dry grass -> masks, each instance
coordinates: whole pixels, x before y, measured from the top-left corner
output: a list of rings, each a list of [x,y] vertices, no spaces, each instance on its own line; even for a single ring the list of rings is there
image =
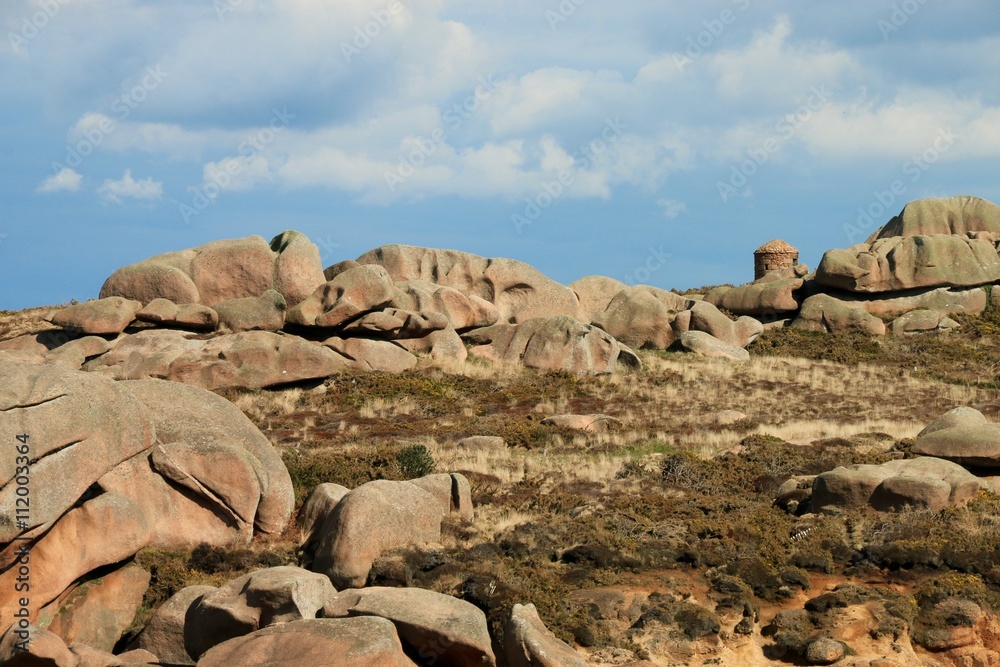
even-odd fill
[[[419,408],[418,403],[413,399],[408,397],[398,400],[393,400],[381,398],[375,398],[367,402],[359,409],[359,416],[366,419],[382,419],[390,417],[413,414]]]
[[[47,306],[17,311],[8,311],[0,310],[0,341],[11,339],[23,335],[37,333],[58,328],[43,319],[53,312],[65,306]]]

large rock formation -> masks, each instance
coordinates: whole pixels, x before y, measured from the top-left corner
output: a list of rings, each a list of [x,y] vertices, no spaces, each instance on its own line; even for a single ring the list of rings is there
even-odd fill
[[[417,667],[415,663],[407,657],[392,622],[378,617],[359,617],[342,619],[309,619],[273,626],[231,639],[214,647],[199,660],[198,667],[222,667],[280,665],[284,667],[315,667],[328,664],[335,655],[336,664],[354,667]]]
[[[978,197],[962,195],[948,198],[931,198],[918,200],[908,203],[901,212],[870,237],[867,242],[871,243],[879,239],[895,237],[925,236],[943,234],[967,236],[983,233],[992,234],[1000,241],[1000,206]]]
[[[550,279],[529,265],[512,259],[500,258],[489,259],[465,252],[400,245],[387,245],[372,250],[357,258],[360,265],[379,265],[385,268],[394,281],[425,281],[454,289],[470,297],[475,296],[494,305],[500,322],[519,323],[533,318],[563,315],[579,319],[580,315],[579,301],[573,290]]]
[[[247,543],[254,534],[279,534],[287,525],[293,505],[291,482],[286,469],[267,439],[227,400],[198,388],[161,381],[117,382],[57,365],[27,363],[0,352],[0,375],[6,380],[0,392],[0,437],[16,443],[16,435],[27,434],[27,456],[30,461],[31,504],[26,519],[16,512],[14,479],[16,456],[0,462],[0,486],[9,497],[0,504],[0,586],[14,591],[22,545],[31,547],[32,592],[29,608],[32,617],[98,568],[125,562],[145,546],[173,549],[189,548],[201,542],[222,545]],[[0,619],[13,619],[13,598],[0,595]]]
[[[110,351],[83,364],[84,370],[100,373],[116,379],[165,379],[214,390],[234,387],[257,388],[274,386],[330,376],[348,366],[346,359],[329,349],[297,337],[261,331],[250,331],[205,339],[174,330],[149,330],[120,339]]]
[[[812,506],[814,511],[828,506],[853,507],[868,505],[883,511],[913,506],[935,510],[950,506],[961,506],[974,497],[982,486],[982,481],[957,464],[939,458],[922,457],[914,459],[897,460],[878,465],[857,465],[837,468],[817,476],[813,483]]]
[[[336,592],[327,577],[295,567],[277,567],[255,571],[231,581],[217,589],[205,592],[191,607],[186,620],[184,636],[186,652],[197,659],[213,647],[230,639],[249,634],[264,628],[306,619],[315,619],[322,608],[335,596]]]
[[[442,519],[453,511],[471,518],[471,496],[468,483],[459,475],[433,475],[428,478],[406,482],[379,480],[367,483],[351,491],[335,504],[319,532],[319,544],[312,569],[329,576],[337,588],[356,588],[365,586],[373,561],[386,551],[404,546],[435,543],[440,540]]]
[[[916,454],[941,458],[966,466],[993,468],[1000,468],[1000,424],[990,423],[980,411],[967,407],[958,407],[946,413],[926,427],[918,436],[910,450]]]
[[[605,331],[625,345],[635,348],[667,349],[678,339],[672,324],[679,313],[695,305],[690,300],[668,291],[653,287],[643,286],[625,287],[615,294],[603,310],[594,317],[593,324]],[[590,304],[594,303],[595,296],[590,296]]]
[[[612,373],[620,367],[639,368],[640,362],[635,353],[604,331],[566,316],[525,320],[518,324],[500,324],[471,331],[463,336],[463,340],[473,346],[468,352],[474,356],[504,363],[516,364],[520,363],[527,367],[553,371],[561,370],[579,373]]]
[[[830,250],[825,253],[816,272],[816,281],[819,285],[862,293],[882,293],[928,287],[965,287],[983,285],[1000,281],[1000,259],[993,241],[939,234],[926,236],[886,237],[880,238],[869,244],[859,244],[847,249]]]
[[[490,667],[496,664],[487,625],[485,614],[471,603],[432,591],[415,588],[394,588],[374,587],[340,592],[325,605],[322,614],[323,618],[378,617],[388,619],[395,625],[398,634],[409,653],[427,664],[453,665],[457,666],[470,665]]]
[[[146,304],[158,298],[165,298],[177,304],[196,303],[211,307],[218,302],[248,297],[258,297],[272,289],[278,291],[290,306],[299,303],[325,282],[318,250],[303,234],[287,231],[272,239],[270,245],[260,236],[212,242],[195,248],[161,254],[119,269],[108,278],[101,290],[100,297],[123,297]]]
[[[801,301],[801,293],[809,270],[806,265],[799,264],[793,267],[770,272],[752,283],[732,288],[727,287],[717,288],[706,294],[705,301],[739,316],[768,317],[779,316],[798,311]]]

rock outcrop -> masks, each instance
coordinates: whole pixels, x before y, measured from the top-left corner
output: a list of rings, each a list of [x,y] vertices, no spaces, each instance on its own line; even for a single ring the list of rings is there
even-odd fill
[[[816,273],[816,281],[819,285],[860,293],[881,293],[931,287],[966,287],[983,285],[1000,281],[1000,259],[993,241],[939,234],[930,236],[882,237],[869,244],[859,244],[847,249],[831,250],[824,254]]]
[[[117,296],[147,304],[158,298],[168,299],[176,304],[199,304],[210,307],[222,301],[260,296],[269,290],[278,290],[290,307],[296,305],[325,282],[318,250],[305,236],[293,231],[287,231],[273,239],[270,244],[258,236],[212,242],[195,248],[161,254],[119,269],[104,283],[100,294],[101,298]]]
[[[943,234],[963,236],[971,236],[984,233],[993,235],[1000,241],[1000,206],[978,197],[962,195],[948,198],[931,198],[918,200],[908,203],[901,212],[868,239],[869,243],[885,238],[936,235]]]
[[[705,297],[706,302],[739,316],[768,317],[782,316],[799,310],[802,298],[800,294],[809,271],[806,265],[799,264],[793,267],[770,272],[761,278],[751,283],[733,288],[726,287],[718,288],[707,293]]]
[[[447,595],[417,588],[394,588],[374,587],[362,589],[342,591],[326,604],[321,615],[326,618],[380,617],[391,621],[408,653],[429,664],[494,666],[496,662],[491,645],[485,614],[474,605]]]
[[[237,665],[281,665],[285,667],[315,667],[330,663],[331,656],[336,656],[337,663],[354,667],[417,667],[415,663],[407,657],[392,622],[378,617],[359,617],[342,619],[319,619],[303,620],[268,627],[250,634],[234,638],[215,646],[198,661],[199,667],[233,667]]]
[[[149,330],[120,339],[110,351],[83,364],[83,370],[104,374],[115,379],[164,379],[213,390],[237,387],[248,388],[268,387],[327,377],[347,367],[347,360],[329,349],[297,337],[261,331],[251,331],[204,339],[176,330]]]
[[[980,411],[967,407],[960,407],[947,412],[929,425],[918,436],[910,450],[915,454],[945,459],[965,466],[989,468],[1000,468],[1000,424],[990,423]]]
[[[462,337],[465,342],[472,345],[469,352],[473,356],[503,363],[522,364],[527,367],[553,371],[560,370],[578,373],[613,373],[620,367],[638,368],[641,364],[636,354],[603,330],[565,316],[538,318],[523,321],[518,324],[501,324],[473,330]]]
[[[880,465],[857,465],[837,468],[817,476],[813,482],[812,509],[816,511],[828,506],[853,507],[868,505],[878,510],[886,511],[911,506],[934,510],[963,505],[975,496],[982,487],[982,481],[958,465],[945,460],[931,457],[891,461]]]
[[[454,289],[470,297],[475,296],[493,305],[498,313],[498,322],[515,324],[539,317],[567,316],[580,319],[579,301],[573,290],[550,279],[529,265],[512,259],[500,258],[489,259],[465,252],[400,245],[387,245],[372,250],[357,258],[360,265],[378,265],[385,268],[394,281],[425,281]]]
[[[168,549],[190,548],[202,542],[221,545],[247,543],[254,534],[281,534],[289,520],[294,501],[289,474],[271,444],[235,406],[218,396],[192,386],[158,381],[119,382],[56,365],[26,363],[0,352],[0,374],[6,381],[0,392],[0,435],[13,442],[18,434],[27,434],[31,471],[31,513],[18,522],[12,495],[1,504],[0,585],[14,591],[20,545],[30,547],[33,582],[29,610],[34,621],[40,610],[84,582],[96,570],[124,562],[148,545]],[[15,456],[0,462],[3,494],[14,494]],[[57,627],[85,628],[85,616],[56,616]],[[0,596],[0,618],[13,619],[13,598]],[[81,536],[102,536],[90,540],[80,549]],[[95,643],[105,646],[117,638],[104,637]],[[105,584],[126,574],[109,573]],[[84,630],[66,630],[74,636]]]
[[[433,475],[426,478],[405,482],[378,480],[366,483],[342,497],[325,519],[319,533],[319,543],[312,569],[327,575],[338,589],[365,586],[373,562],[386,551],[405,546],[440,542],[442,519],[453,511],[471,519],[471,496],[468,483],[461,475]]]
[[[296,567],[284,566],[255,571],[233,580],[219,588],[203,593],[191,607],[186,619],[184,640],[187,653],[196,659],[214,647],[228,640],[246,635],[271,626],[277,626],[305,619],[315,619],[323,607],[337,594],[327,577]]]

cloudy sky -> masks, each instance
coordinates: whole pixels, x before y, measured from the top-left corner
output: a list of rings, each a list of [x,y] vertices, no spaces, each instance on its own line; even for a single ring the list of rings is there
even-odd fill
[[[804,3],[784,0],[207,0],[5,0],[0,7],[0,201],[0,309],[91,299],[113,269],[157,253],[255,233],[269,239],[289,227],[310,235],[328,265],[389,242],[444,247],[525,260],[563,283],[594,273],[671,289],[752,279],[752,250],[776,236],[788,240],[814,268],[824,250],[858,242],[914,198],[970,194],[1000,202],[1000,11],[995,0],[848,0]]]

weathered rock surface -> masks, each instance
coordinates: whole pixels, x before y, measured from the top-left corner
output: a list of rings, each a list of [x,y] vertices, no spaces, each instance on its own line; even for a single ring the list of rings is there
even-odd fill
[[[371,250],[356,260],[363,265],[379,265],[386,268],[394,281],[425,281],[452,288],[470,297],[475,296],[495,305],[500,323],[519,323],[534,318],[561,315],[580,318],[579,303],[573,290],[550,279],[528,264],[505,258],[489,259],[465,252],[400,245],[388,245]]]
[[[31,544],[30,562],[32,585],[28,608],[33,619],[39,610],[53,601],[80,578],[98,568],[123,561],[131,557],[150,542],[152,530],[141,506],[130,499],[114,493],[104,493],[67,512],[46,533]],[[13,596],[0,597],[1,624],[4,628],[15,613]],[[11,568],[0,574],[0,585],[5,590],[14,590],[18,568]],[[15,558],[14,546],[10,546],[0,556],[1,566],[12,564]],[[100,541],[91,541],[86,549],[79,548],[81,536],[99,536],[108,536]],[[108,526],[114,526],[114,535],[108,535]]]
[[[298,517],[298,523],[306,537],[306,544],[317,541],[323,524],[339,502],[350,492],[349,488],[333,483],[324,483],[316,486],[302,505]]]
[[[671,325],[679,313],[691,307],[692,301],[668,291],[648,286],[635,286],[622,289],[615,295],[604,310],[593,318],[594,325],[599,327],[624,344],[637,348],[666,349],[676,341],[678,334]]]
[[[411,280],[396,282],[392,306],[398,309],[420,313],[437,313],[444,316],[450,326],[459,331],[496,324],[500,317],[499,312],[493,303],[476,294],[466,294],[452,287],[443,286],[422,280]]]
[[[470,355],[503,363],[522,364],[527,367],[553,371],[561,370],[579,373],[612,373],[621,367],[636,368],[642,364],[633,351],[620,343],[606,332],[568,317],[558,316],[523,321],[519,324],[500,324],[471,331],[463,336],[463,340],[473,346],[469,351]]]
[[[508,667],[586,667],[587,662],[568,645],[557,638],[545,626],[539,617],[535,606],[531,604],[526,605],[514,604],[511,616],[504,629],[504,652]]]
[[[199,667],[271,666],[294,667],[316,667],[329,664],[332,656],[336,656],[336,664],[354,667],[416,667],[415,663],[406,656],[392,621],[376,617],[358,617],[341,619],[320,619],[302,620],[266,628],[245,636],[235,638],[217,645],[198,661]]]
[[[32,495],[27,529],[49,525],[73,506],[95,480],[119,464],[152,445],[155,433],[145,408],[133,395],[122,387],[101,378],[58,366],[25,363],[5,353],[0,353],[0,377],[4,378],[0,391],[0,435],[5,442],[16,443],[16,435],[29,434],[28,450],[32,461],[31,480],[37,492]],[[25,531],[17,529],[15,523],[15,486],[16,456],[0,457],[0,543],[6,543]]]
[[[708,302],[702,301],[693,304],[690,309],[690,321],[688,327],[688,331],[701,331],[729,345],[740,348],[744,348],[755,340],[763,331],[763,325],[756,319],[742,315],[735,321],[731,320],[714,306]]]
[[[77,304],[58,311],[52,318],[52,324],[76,333],[90,335],[116,335],[123,332],[143,306],[140,302],[119,297],[109,297]]]
[[[0,353],[0,371],[6,381],[0,395],[0,432],[16,443],[15,435],[28,432],[33,468],[30,522],[26,528],[15,527],[12,502],[4,502],[3,528],[8,545],[0,554],[0,584],[14,588],[18,545],[31,544],[32,591],[30,609],[32,618],[94,570],[128,560],[146,545],[169,549],[189,548],[201,542],[222,545],[247,542],[254,533],[279,534],[287,525],[293,504],[291,479],[270,443],[237,408],[223,398],[192,386],[158,381],[115,382],[93,375],[50,365],[24,363]],[[111,616],[75,612],[53,622],[69,635],[86,632],[87,622],[99,622],[111,634],[119,624]],[[123,587],[112,588],[113,575],[103,578],[117,604],[132,604]],[[0,596],[0,612],[12,619],[11,599]],[[111,641],[110,635],[91,640],[99,648]],[[10,542],[17,534],[33,542]],[[103,605],[110,614],[116,607],[110,602]],[[5,475],[14,474],[12,457]]]
[[[944,459],[966,466],[994,468],[1000,467],[1000,425],[989,422],[983,414],[973,408],[959,407],[946,413],[926,427],[917,437],[910,451],[916,454]]]
[[[396,339],[395,343],[415,355],[425,355],[435,364],[444,365],[451,363],[462,363],[468,358],[468,352],[464,343],[454,328],[449,328],[433,332],[420,338],[406,339]]]
[[[775,316],[797,311],[801,305],[798,294],[805,284],[805,278],[808,273],[808,267],[800,264],[790,268],[770,272],[763,277],[749,284],[730,288],[718,288],[705,294],[705,301],[739,316]]]
[[[941,322],[944,318],[937,311],[921,309],[908,312],[892,322],[890,329],[893,334],[898,335],[909,333],[919,333],[933,331],[937,330]]]
[[[194,605],[205,595],[218,589],[213,586],[190,586],[181,590],[157,608],[150,620],[139,636],[137,643],[139,649],[146,650],[155,655],[164,663],[179,665],[194,665],[195,661],[185,648],[185,626],[189,613]]]
[[[185,648],[190,656],[197,658],[213,647],[235,637],[240,637],[270,626],[289,623],[305,619],[315,619],[322,608],[337,593],[327,577],[297,567],[281,566],[252,572],[204,594],[192,606],[185,628]]]
[[[297,304],[324,283],[318,251],[306,237],[293,230],[278,236],[269,244],[260,236],[216,241],[191,249],[160,254],[118,270],[110,276],[101,289],[101,298],[119,296],[146,304],[163,297],[177,304],[193,303],[211,307],[221,301],[260,296],[270,289],[278,290],[290,305]]]
[[[275,264],[275,277],[273,289],[283,296],[288,306],[292,307],[309,297],[318,287],[327,281],[324,275],[319,249],[302,233],[292,230],[288,230],[274,238],[270,244],[271,250],[277,253]]]
[[[187,328],[197,330],[215,330],[220,322],[218,314],[214,309],[198,304],[190,303],[178,305],[167,299],[157,298],[150,302],[135,315],[137,320],[151,323],[166,327],[172,327]]]
[[[950,506],[962,506],[977,494],[983,483],[979,479],[955,463],[932,457],[891,461],[880,465],[859,465],[837,468],[817,476],[813,484],[812,507],[814,511],[830,506],[849,507],[868,505],[883,511],[909,506],[915,506],[935,510]]]
[[[60,637],[69,645],[82,644],[100,650],[110,652],[130,625],[142,602],[150,581],[150,573],[135,565],[129,565],[78,587],[68,596],[60,601],[58,610],[46,628]]]
[[[390,304],[394,295],[394,287],[393,280],[385,269],[379,266],[366,265],[351,269],[339,274],[332,280],[320,286],[308,297],[287,312],[286,319],[289,323],[309,327],[331,328],[336,327],[366,313],[380,309]]]
[[[869,244],[859,244],[847,249],[836,249],[825,252],[816,273],[816,281],[819,285],[862,293],[880,293],[928,287],[970,287],[1000,281],[1000,258],[993,243],[983,239],[972,239],[960,236],[939,234],[927,236],[882,237]]]
[[[78,661],[66,645],[64,641],[54,634],[35,625],[29,625],[28,629],[16,631],[12,627],[0,639],[0,664],[16,667],[78,667]],[[28,637],[16,635],[16,632],[24,633]],[[18,648],[19,643],[22,647]]]
[[[409,649],[408,653],[432,664],[461,666],[468,665],[492,666],[496,664],[492,648],[485,615],[481,610],[469,603],[450,596],[418,588],[394,588],[375,587],[362,589],[353,589],[340,592],[323,607],[323,618],[363,617],[372,616],[387,619],[393,623],[402,642]]]
[[[377,480],[365,484],[353,490],[341,499],[323,524],[321,542],[316,552],[313,569],[329,576],[338,589],[360,587],[365,586],[373,561],[386,551],[403,546],[439,542],[441,533],[441,524],[446,512],[438,498],[430,492],[412,483]]]
[[[942,287],[882,295],[858,295],[847,293],[840,293],[835,296],[846,303],[857,301],[861,303],[867,312],[877,317],[885,319],[893,319],[915,310],[933,310],[943,316],[965,313],[979,316],[985,309],[987,304],[986,291],[979,287],[968,289]]]
[[[613,299],[623,290],[630,287],[624,283],[609,277],[597,275],[582,277],[567,286],[576,293],[579,301],[581,321],[592,324],[608,307]]]
[[[294,504],[294,494],[290,476],[279,455],[270,442],[242,412],[226,399],[207,391],[181,384],[152,380],[119,383],[146,407],[155,427],[156,445],[152,450],[151,466],[163,477],[212,503],[217,512],[231,515],[230,519],[247,524],[253,531],[265,535],[277,535],[283,532],[289,521]]]
[[[214,308],[218,316],[220,327],[226,330],[234,332],[255,331],[267,331],[274,332],[278,331],[284,326],[285,320],[286,301],[280,293],[274,290],[268,290],[258,297],[247,297],[219,302],[215,304]]]
[[[845,655],[845,649],[842,643],[829,638],[819,638],[809,644],[806,651],[806,659],[810,665],[830,665],[842,659]]]
[[[418,364],[415,356],[402,347],[392,342],[372,339],[354,338],[343,339],[338,337],[331,337],[323,342],[323,345],[337,353],[341,358],[345,359],[348,367],[360,370],[374,370],[392,373],[400,373],[413,368]]]
[[[747,361],[750,357],[749,352],[741,347],[729,344],[716,338],[709,334],[702,331],[687,331],[681,335],[680,342],[683,348],[699,356],[716,357],[730,359],[736,361]]]
[[[984,232],[1000,236],[1000,206],[981,198],[963,195],[947,198],[930,198],[912,201],[905,205],[902,211],[868,239],[869,243],[885,238],[948,234],[964,236]]]
[[[103,373],[115,379],[166,379],[212,390],[237,387],[261,388],[327,377],[347,367],[345,360],[331,350],[296,337],[260,331],[245,332],[201,340],[179,331],[153,330],[138,333],[121,339],[111,351],[86,363],[83,370]]]
[[[861,302],[846,302],[827,294],[817,294],[806,299],[798,315],[791,325],[792,328],[809,331],[839,333],[857,331],[873,335],[886,335],[886,326],[882,320],[870,314]]]

